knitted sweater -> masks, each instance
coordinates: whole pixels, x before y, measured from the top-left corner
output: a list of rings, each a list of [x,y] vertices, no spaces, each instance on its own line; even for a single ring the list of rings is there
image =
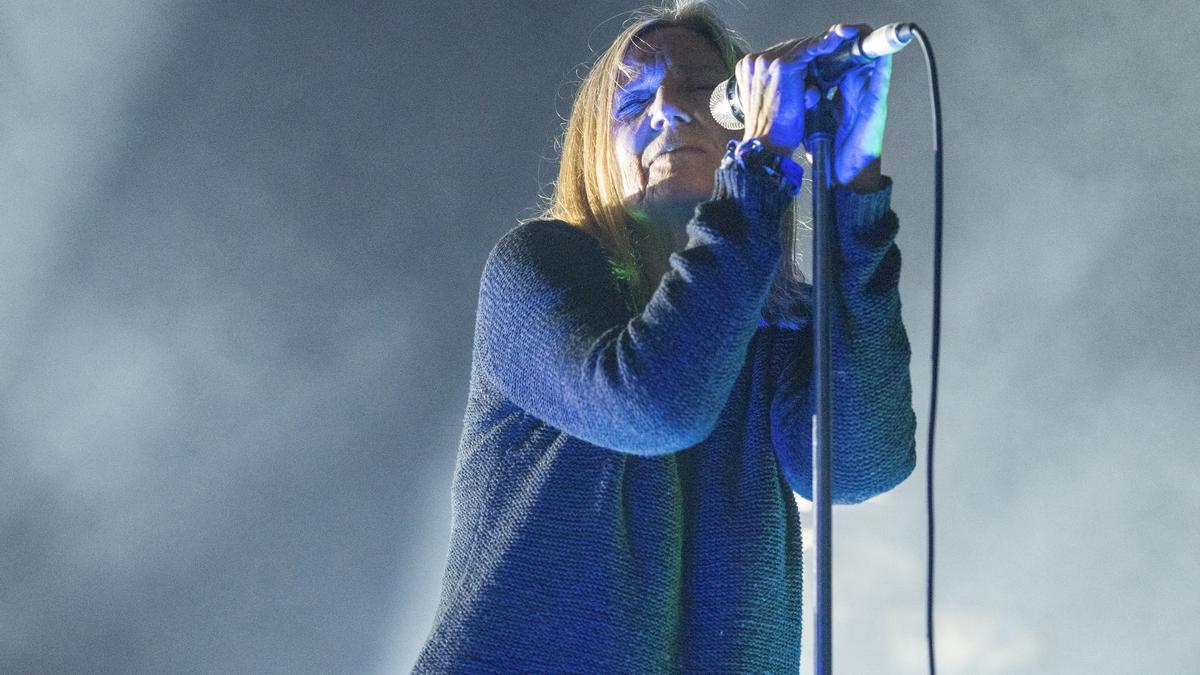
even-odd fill
[[[468,400],[453,486],[451,542],[438,613],[413,672],[724,672],[797,673],[800,665],[802,531],[792,491],[811,499],[811,331],[802,307],[794,324],[765,323],[760,312],[783,255],[777,231],[789,196],[767,179],[735,167],[717,170],[713,198],[698,205],[687,229],[689,243],[670,257],[670,268],[640,314],[628,309],[625,285],[612,274],[603,248],[587,232],[560,221],[532,221],[513,228],[493,247],[482,274]],[[908,341],[900,318],[896,215],[889,210],[891,183],[871,195],[837,191],[836,286],[832,326],[833,498],[836,503],[858,503],[900,483],[916,466]]]

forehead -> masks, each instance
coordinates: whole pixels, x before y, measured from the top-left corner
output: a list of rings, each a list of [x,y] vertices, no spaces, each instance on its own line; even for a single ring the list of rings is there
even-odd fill
[[[632,78],[635,82],[646,77],[663,74],[668,70],[689,74],[724,73],[727,69],[716,49],[704,36],[694,30],[678,27],[655,28],[636,37],[627,49],[623,57],[623,63],[634,71]],[[619,83],[623,85],[631,79],[622,73],[619,77]]]

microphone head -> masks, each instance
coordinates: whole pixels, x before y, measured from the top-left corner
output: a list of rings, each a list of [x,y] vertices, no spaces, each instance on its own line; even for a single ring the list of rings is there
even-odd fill
[[[879,27],[861,39],[858,49],[862,56],[872,59],[897,52],[912,40],[911,23],[893,23]]]
[[[725,129],[734,130],[744,129],[744,114],[737,96],[736,78],[732,77],[715,87],[710,97],[709,104],[710,112],[715,121]]]

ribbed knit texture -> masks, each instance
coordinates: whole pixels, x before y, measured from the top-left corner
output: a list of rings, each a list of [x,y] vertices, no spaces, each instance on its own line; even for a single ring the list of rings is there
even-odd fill
[[[670,256],[670,267],[644,310],[633,317],[600,245],[585,231],[556,220],[518,225],[503,236],[487,258],[481,282],[469,393],[453,486],[451,545],[438,613],[414,672],[561,672],[594,673],[699,672],[797,673],[801,641],[801,528],[792,492],[811,497],[811,335],[806,306],[796,308],[797,329],[760,323],[762,306],[782,256],[777,230],[789,196],[768,180],[735,167],[718,170],[712,200],[697,205],[686,248]],[[892,488],[909,475],[915,464],[908,340],[901,322],[896,217],[889,209],[890,180],[880,192],[862,195],[839,190],[833,365],[833,497],[837,503],[855,503]]]

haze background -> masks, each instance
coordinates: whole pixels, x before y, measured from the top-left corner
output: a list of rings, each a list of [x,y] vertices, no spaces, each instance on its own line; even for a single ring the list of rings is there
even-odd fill
[[[554,140],[569,109],[576,69],[609,43],[634,2],[288,2],[9,0],[0,6],[0,650],[0,672],[408,672],[432,623],[449,539],[450,487],[466,394],[479,274],[491,245],[531,209],[554,174]],[[941,68],[946,147],[946,222],[941,395],[936,459],[938,643],[941,673],[1187,673],[1200,661],[1198,356],[1196,126],[1200,87],[1189,49],[1200,26],[1196,2],[794,2],[748,0],[715,5],[756,49],[844,22],[916,21],[930,34]],[[930,127],[924,62],[915,46],[896,57],[884,158],[901,224],[903,313],[912,343],[919,466],[906,483],[870,504],[835,511],[835,663],[839,673],[924,673],[924,519],[932,235]],[[804,672],[811,672],[811,550],[806,565]]]

